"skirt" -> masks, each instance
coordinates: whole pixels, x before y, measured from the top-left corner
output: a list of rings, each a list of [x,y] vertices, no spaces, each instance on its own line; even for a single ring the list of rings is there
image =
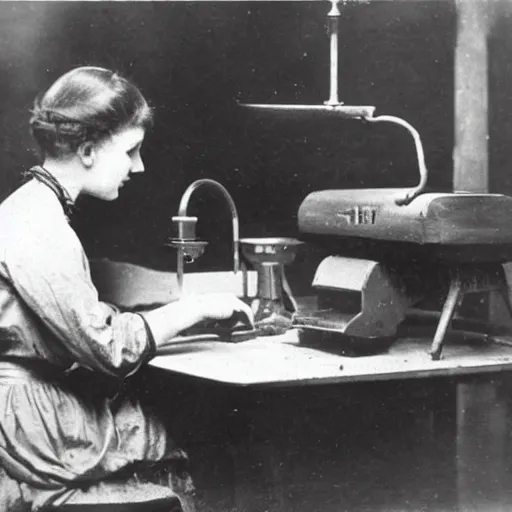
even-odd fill
[[[183,510],[193,510],[194,487],[188,471],[188,459],[186,453],[175,445],[156,416],[144,408],[137,398],[121,392],[112,397],[105,394],[105,385],[96,374],[88,371],[72,378],[64,375],[57,369],[40,364],[33,365],[9,361],[0,361],[0,463],[7,475],[17,483],[20,495],[19,502],[27,504],[27,510],[42,511],[52,507],[74,502],[85,503],[89,493],[92,499],[100,493],[110,493],[109,499],[133,500],[138,488],[142,494],[155,485],[170,497],[174,495],[179,499]],[[12,494],[14,486],[4,486]],[[154,487],[150,494],[158,493]]]

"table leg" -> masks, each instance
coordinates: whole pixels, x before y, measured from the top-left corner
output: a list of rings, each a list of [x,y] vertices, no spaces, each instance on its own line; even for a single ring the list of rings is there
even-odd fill
[[[439,360],[441,357],[443,341],[460,298],[462,290],[462,284],[460,279],[456,277],[451,282],[447,297],[443,307],[441,315],[431,347],[430,353],[433,360]]]
[[[456,448],[458,504],[461,511],[496,512],[512,510],[512,401],[509,391],[512,391],[512,374],[503,374],[499,376],[474,378],[457,384],[457,423]]]

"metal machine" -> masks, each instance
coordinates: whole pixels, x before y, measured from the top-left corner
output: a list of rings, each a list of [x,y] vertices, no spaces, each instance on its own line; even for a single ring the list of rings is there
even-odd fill
[[[328,14],[330,30],[330,100],[314,105],[278,104],[243,104],[243,106],[280,115],[320,115],[359,120],[370,123],[389,122],[400,125],[408,130],[414,140],[420,177],[418,185],[411,189],[326,190],[314,192],[305,198],[298,211],[298,227],[303,241],[324,247],[331,253],[318,267],[312,284],[318,299],[316,310],[294,316],[294,324],[304,332],[319,337],[350,341],[353,347],[385,347],[396,339],[399,329],[414,307],[432,298],[443,298],[430,352],[433,359],[441,358],[443,340],[457,309],[465,295],[474,292],[495,292],[502,300],[509,317],[512,311],[509,296],[509,289],[503,264],[512,259],[512,198],[497,194],[425,193],[428,175],[420,134],[408,123],[399,117],[385,115],[374,117],[375,107],[346,105],[338,99],[338,40],[339,0],[331,0],[331,9]]]
[[[430,352],[434,359],[440,359],[444,338],[457,309],[466,293],[496,291],[510,314],[509,289],[503,264],[512,259],[512,198],[497,194],[422,193],[407,205],[397,205],[395,199],[405,192],[399,189],[368,189],[364,190],[328,190],[315,192],[306,197],[299,209],[298,224],[304,240],[327,248],[333,254],[321,262],[312,281],[318,297],[318,310],[311,315],[297,318],[296,323],[306,330],[323,331],[360,339],[361,343],[373,340],[383,346],[396,338],[400,326],[414,307],[428,299],[442,298],[442,305]]]
[[[279,334],[292,327],[298,327],[302,339],[314,338],[349,345],[355,354],[383,351],[399,337],[403,326],[414,314],[429,318],[433,340],[429,351],[433,359],[440,359],[446,333],[455,323],[457,309],[466,295],[476,292],[488,292],[501,299],[507,317],[504,323],[512,325],[512,312],[505,263],[512,260],[512,198],[498,194],[434,193],[425,191],[428,175],[420,135],[409,123],[395,116],[374,116],[375,106],[348,106],[338,100],[338,63],[337,48],[339,0],[331,0],[331,9],[328,14],[331,41],[330,96],[328,101],[318,105],[242,104],[246,107],[278,114],[324,115],[373,123],[388,122],[400,125],[408,130],[415,144],[419,175],[418,185],[412,188],[394,189],[323,190],[310,193],[301,204],[298,213],[299,240],[288,238],[239,239],[237,210],[231,197],[223,186],[212,180],[199,180],[190,185],[181,200],[178,217],[172,218],[178,230],[168,244],[177,249],[178,284],[182,289],[184,262],[200,257],[207,243],[195,239],[195,217],[187,216],[187,206],[193,192],[201,185],[212,186],[222,192],[230,207],[233,226],[233,269],[236,274],[241,267],[245,280],[245,294],[255,313],[256,327],[251,336]],[[323,247],[330,254],[318,265],[312,284],[317,300],[312,308],[299,310],[286,280],[284,266],[293,263],[298,246],[303,242]],[[486,339],[512,344],[512,336],[495,335],[492,325],[480,325],[477,333]],[[247,265],[256,270],[258,281],[256,297],[247,295]],[[441,307],[428,308],[428,303],[433,301]]]
[[[192,331],[196,334],[210,334],[205,339],[210,340],[212,336],[221,341],[244,341],[260,335],[274,335],[283,333],[291,328],[297,307],[285,274],[285,265],[291,264],[295,259],[298,246],[303,243],[299,240],[285,237],[265,238],[239,238],[239,218],[237,209],[232,197],[224,186],[212,179],[199,179],[188,186],[181,199],[177,216],[173,216],[173,233],[166,244],[176,250],[178,294],[184,294],[184,268],[186,263],[191,263],[203,254],[209,242],[197,239],[196,232],[197,217],[188,215],[188,207],[192,196],[197,189],[204,187],[213,189],[220,193],[229,206],[232,224],[233,268],[234,275],[242,271],[244,299],[250,304],[254,314],[255,327],[248,325],[243,318],[234,318],[227,322],[216,322],[201,326]],[[257,284],[255,293],[249,293],[249,272],[252,268],[256,272]],[[240,250],[244,258],[240,259]]]

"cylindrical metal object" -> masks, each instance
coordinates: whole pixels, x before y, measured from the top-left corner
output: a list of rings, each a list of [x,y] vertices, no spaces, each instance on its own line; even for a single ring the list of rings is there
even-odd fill
[[[172,238],[183,240],[196,240],[196,226],[198,219],[197,217],[187,216],[173,216],[172,219],[174,231]]]
[[[258,274],[258,296],[260,299],[281,300],[282,296],[282,270],[280,264],[268,263],[264,262],[258,269],[257,276]]]
[[[178,247],[177,250],[177,281],[179,293],[181,295],[183,291],[184,269],[184,252],[182,247]]]
[[[339,0],[331,0],[332,4],[331,10],[328,14],[329,21],[330,41],[330,93],[329,100],[325,103],[328,105],[338,105],[340,104],[338,96],[338,29],[340,12],[337,5]]]

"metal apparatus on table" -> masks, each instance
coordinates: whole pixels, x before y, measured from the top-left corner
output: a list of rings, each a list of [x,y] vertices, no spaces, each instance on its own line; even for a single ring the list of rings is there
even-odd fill
[[[215,180],[209,179],[200,179],[193,182],[185,191],[181,199],[179,207],[178,215],[172,217],[172,221],[175,228],[173,235],[168,241],[167,245],[176,249],[177,253],[177,279],[180,292],[183,292],[184,264],[193,262],[204,253],[208,242],[196,239],[196,231],[197,217],[187,215],[188,207],[192,195],[197,189],[205,186],[219,191],[225,199],[230,209],[232,225],[233,263],[233,271],[236,275],[240,268],[239,245],[239,218],[236,206],[231,196],[225,187]]]
[[[282,334],[292,327],[293,319],[298,308],[285,274],[285,265],[291,264],[295,259],[298,246],[303,243],[293,238],[277,237],[275,238],[244,238],[240,240],[242,253],[247,262],[257,270],[257,292],[255,297],[251,300],[251,304],[259,334],[264,335]]]
[[[243,298],[250,303],[254,313],[255,327],[254,335],[270,335],[281,334],[292,327],[292,320],[297,307],[285,275],[285,265],[292,263],[296,255],[297,248],[302,242],[292,238],[239,238],[239,218],[235,202],[225,187],[215,180],[207,179],[200,179],[188,186],[181,199],[177,216],[172,217],[174,228],[173,236],[168,240],[167,245],[177,250],[177,280],[180,293],[183,293],[184,271],[185,263],[191,263],[203,254],[208,242],[196,238],[197,217],[188,215],[188,207],[192,194],[199,188],[205,186],[218,190],[227,201],[231,215],[233,239],[233,271],[236,275],[241,269],[243,273]],[[257,289],[255,297],[249,294],[248,279],[248,265],[257,271]],[[240,248],[244,259],[240,259]]]
[[[394,116],[374,116],[375,106],[347,106],[338,100],[338,26],[340,14],[337,0],[331,0],[331,9],[328,14],[330,29],[330,96],[328,101],[318,105],[272,104],[242,104],[246,107],[275,113],[297,115],[324,115],[370,122],[391,122],[406,128],[414,139],[419,171],[419,184],[411,189],[324,190],[311,193],[303,200],[298,213],[298,227],[303,241],[321,246],[331,253],[317,268],[312,284],[317,296],[317,310],[295,317],[295,324],[302,332],[350,343],[352,347],[386,347],[395,340],[401,327],[415,307],[434,297],[442,296],[442,308],[435,321],[430,355],[434,359],[440,359],[446,333],[464,296],[474,292],[496,292],[502,299],[509,318],[512,314],[508,285],[503,264],[512,258],[512,198],[499,194],[425,193],[428,175],[420,134],[408,123]]]
[[[444,339],[457,308],[467,293],[497,291],[510,315],[509,290],[503,264],[512,259],[512,228],[509,220],[512,213],[512,198],[497,194],[423,193],[407,205],[397,206],[395,199],[403,191],[394,189],[328,190],[315,192],[306,197],[299,209],[298,224],[304,240],[327,248],[333,254],[320,263],[312,283],[318,297],[318,311],[297,321],[304,329],[340,333],[359,339],[360,343],[393,341],[413,307],[428,299],[445,295],[430,351],[434,359],[440,359]]]

